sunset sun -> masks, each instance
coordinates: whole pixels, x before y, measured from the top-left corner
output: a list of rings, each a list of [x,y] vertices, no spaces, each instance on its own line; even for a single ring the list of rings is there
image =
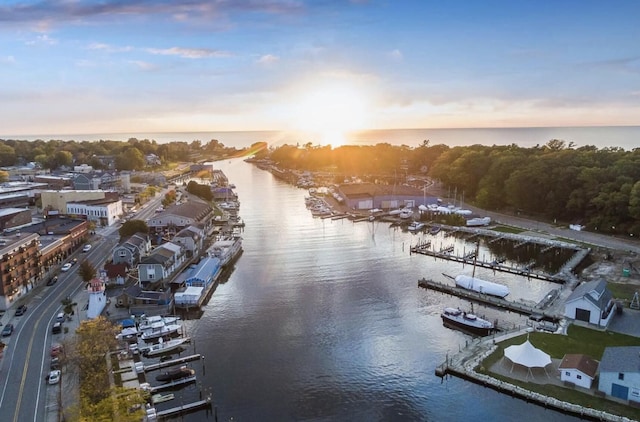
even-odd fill
[[[324,144],[329,144],[335,147],[345,144],[345,134],[350,131],[365,129],[366,119],[366,100],[364,95],[349,85],[321,85],[302,95],[295,105],[295,118],[294,125],[298,130],[319,135],[319,141]]]

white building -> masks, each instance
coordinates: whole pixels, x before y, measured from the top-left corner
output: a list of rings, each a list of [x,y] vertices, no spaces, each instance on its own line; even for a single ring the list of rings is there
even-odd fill
[[[572,319],[582,321],[602,327],[607,327],[614,313],[615,305],[610,292],[607,288],[607,284],[605,280],[596,280],[580,284],[565,301],[565,317]]]
[[[86,216],[87,220],[96,222],[100,226],[109,226],[115,223],[123,213],[122,201],[119,199],[115,200],[106,198],[104,199],[84,201],[67,202],[66,207],[66,215]]]
[[[598,390],[604,392],[607,396],[630,401],[640,404],[640,346],[629,346],[625,347],[606,347],[600,363],[600,369]]]
[[[565,382],[570,382],[582,388],[590,389],[592,383],[596,376],[598,368],[598,362],[583,354],[566,354],[559,366],[561,380]]]

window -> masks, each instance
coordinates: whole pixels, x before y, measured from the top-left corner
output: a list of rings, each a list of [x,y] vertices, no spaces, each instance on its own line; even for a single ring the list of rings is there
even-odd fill
[[[570,377],[571,375],[572,374],[568,371],[565,371],[565,376],[566,376]]]
[[[126,251],[122,250],[120,250],[118,254],[119,257],[126,257]]]
[[[619,373],[618,376],[618,380],[624,380],[624,373]]]
[[[581,379],[582,379],[581,375],[576,375],[576,378],[580,380]]]

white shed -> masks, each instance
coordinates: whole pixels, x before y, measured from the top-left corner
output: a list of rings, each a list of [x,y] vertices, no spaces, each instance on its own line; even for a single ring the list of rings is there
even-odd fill
[[[598,368],[598,362],[588,356],[581,354],[566,354],[559,366],[560,376],[562,381],[570,382],[582,388],[590,389],[592,383],[596,376]]]

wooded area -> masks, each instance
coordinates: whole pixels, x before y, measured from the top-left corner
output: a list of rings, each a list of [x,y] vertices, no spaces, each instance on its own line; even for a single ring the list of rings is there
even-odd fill
[[[514,144],[506,146],[490,146],[476,145],[451,148],[445,145],[431,145],[426,141],[416,148],[378,144],[374,146],[343,146],[333,149],[329,146],[315,146],[308,144],[301,146],[284,145],[263,153],[283,168],[317,171],[321,170],[335,173],[337,182],[354,175],[368,181],[391,180],[391,183],[407,183],[412,175],[426,176],[442,182],[443,186],[464,197],[464,201],[488,210],[522,213],[539,219],[584,225],[589,230],[633,236],[640,236],[640,147],[628,152],[619,148],[599,149],[593,146],[576,147],[561,140],[552,140],[543,146],[523,148]]]

